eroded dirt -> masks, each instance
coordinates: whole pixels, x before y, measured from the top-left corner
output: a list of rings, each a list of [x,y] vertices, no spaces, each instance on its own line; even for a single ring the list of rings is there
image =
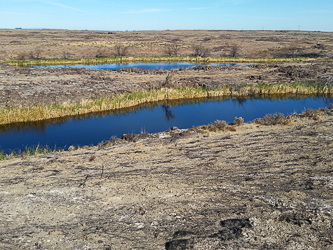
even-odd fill
[[[77,69],[65,68],[49,68],[45,69],[37,68],[23,68],[0,64],[0,108],[24,106],[35,106],[39,104],[59,104],[67,101],[74,102],[79,102],[83,99],[91,99],[114,96],[123,93],[162,87],[165,83],[168,75],[172,75],[170,82],[168,83],[169,87],[184,86],[205,86],[209,88],[218,88],[228,84],[242,85],[245,84],[260,84],[279,83],[308,82],[313,83],[317,82],[332,85],[333,83],[332,60],[321,60],[319,61],[282,63],[229,66],[201,66],[197,68],[176,70],[169,71],[163,70],[130,69],[114,70]]]
[[[231,249],[332,249],[333,245],[333,128],[333,110],[322,110],[318,120],[299,119],[287,126],[265,126],[250,124],[239,125],[234,132],[198,133],[192,130],[179,130],[175,128],[160,133],[133,137],[128,136],[111,144],[81,149],[75,151],[8,160],[0,162],[0,248],[5,249]]]

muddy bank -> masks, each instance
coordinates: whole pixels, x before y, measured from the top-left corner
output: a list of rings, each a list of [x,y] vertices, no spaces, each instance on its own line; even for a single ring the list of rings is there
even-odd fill
[[[0,108],[26,106],[35,106],[39,104],[59,104],[66,101],[75,102],[79,102],[83,99],[95,99],[101,97],[111,97],[118,94],[163,87],[202,86],[214,89],[230,84],[238,85],[249,84],[254,85],[258,84],[302,82],[319,83],[332,85],[333,81],[332,64],[332,60],[319,60],[321,61],[301,62],[293,62],[274,64],[241,65],[232,67],[224,66],[206,66],[190,69],[185,69],[169,71],[161,70],[128,69],[118,70],[73,69],[67,68],[50,68],[46,69],[34,68],[23,68],[0,64]]]
[[[137,249],[226,249],[231,248],[272,249],[331,249],[333,245],[333,201],[332,197],[333,135],[333,110],[320,111],[315,120],[297,118],[287,126],[268,126],[244,124],[232,131],[215,133],[211,132],[198,133],[192,130],[172,130],[154,134],[135,137],[128,136],[115,142],[69,152],[55,153],[33,157],[14,159],[0,162],[0,195],[1,201],[0,248],[51,249]]]

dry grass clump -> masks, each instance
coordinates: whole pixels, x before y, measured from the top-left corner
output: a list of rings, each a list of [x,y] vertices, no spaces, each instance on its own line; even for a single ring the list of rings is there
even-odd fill
[[[198,132],[201,133],[217,132],[226,131],[236,131],[236,130],[235,126],[229,125],[224,121],[220,121],[218,120],[213,123],[208,125],[202,125],[194,127],[193,126],[193,130]]]
[[[238,117],[238,119],[236,116],[232,124],[233,125],[239,126],[243,124],[244,123],[244,119],[242,117]]]
[[[285,116],[281,113],[277,113],[275,114],[267,114],[262,118],[258,118],[254,120],[254,123],[264,125],[287,125],[292,121],[289,119],[290,118]]]
[[[306,110],[301,113],[301,117],[304,117],[309,119],[318,120],[320,119],[320,114],[319,110],[314,110],[310,108]]]
[[[294,121],[296,121],[299,119],[307,119],[320,120],[320,115],[328,111],[328,109],[327,108],[314,110],[310,108],[306,110],[299,114],[293,114],[285,116],[284,115],[280,113],[272,114],[267,114],[262,118],[258,118],[253,121],[253,123],[257,124],[266,125],[287,125]],[[333,110],[333,105],[329,108]]]

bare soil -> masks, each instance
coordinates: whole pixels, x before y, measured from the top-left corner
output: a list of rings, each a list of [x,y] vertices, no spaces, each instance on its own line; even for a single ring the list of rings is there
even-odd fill
[[[143,134],[139,136],[125,136],[110,144],[84,148],[74,151],[13,159],[0,162],[0,249],[238,249],[333,249],[333,171],[333,110],[320,111],[320,119],[314,120],[296,118],[289,126],[265,126],[250,124],[239,125],[234,132],[198,133],[192,130],[181,130],[175,129],[155,134]]]
[[[133,92],[139,90],[148,90],[152,88],[161,87],[165,84],[168,74],[173,75],[167,87],[198,86],[205,86],[208,88],[217,88],[229,85],[284,83],[303,82],[328,84],[332,86],[333,82],[332,60],[327,59],[307,62],[287,62],[283,63],[229,66],[202,66],[198,68],[168,71],[164,70],[128,69],[114,70],[77,69],[65,68],[23,68],[0,64],[0,108],[26,106],[35,106],[39,104],[60,104],[66,101],[73,102],[79,102],[83,99],[93,99],[101,97],[111,97],[123,93]]]

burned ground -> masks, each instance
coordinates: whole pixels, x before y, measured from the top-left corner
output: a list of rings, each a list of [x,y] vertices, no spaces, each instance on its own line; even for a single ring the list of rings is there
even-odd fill
[[[73,249],[138,249],[227,249],[231,248],[270,249],[330,249],[333,245],[332,209],[333,119],[333,110],[321,110],[317,120],[297,117],[288,125],[265,126],[254,124],[243,124],[236,127],[236,131],[199,133],[192,130],[180,130],[176,128],[156,134],[144,134],[128,140],[118,139],[114,142],[63,153],[54,153],[32,157],[25,157],[0,162],[0,194],[1,200],[0,247],[5,248],[48,249],[52,248]]]
[[[229,85],[241,86],[248,84],[252,85],[276,83],[292,83],[297,82],[326,84],[332,86],[333,83],[332,60],[318,60],[320,61],[298,62],[291,62],[268,64],[242,65],[236,66],[203,66],[196,68],[181,70],[174,70],[170,71],[164,70],[131,69],[109,70],[80,69],[62,68],[49,68],[45,69],[37,68],[23,68],[0,64],[0,108],[26,106],[35,106],[39,104],[60,104],[67,101],[72,102],[79,102],[85,99],[94,99],[102,97],[111,97],[123,93],[134,92],[140,90],[146,90],[163,87],[169,75],[169,87],[204,86],[208,88],[214,89]]]

